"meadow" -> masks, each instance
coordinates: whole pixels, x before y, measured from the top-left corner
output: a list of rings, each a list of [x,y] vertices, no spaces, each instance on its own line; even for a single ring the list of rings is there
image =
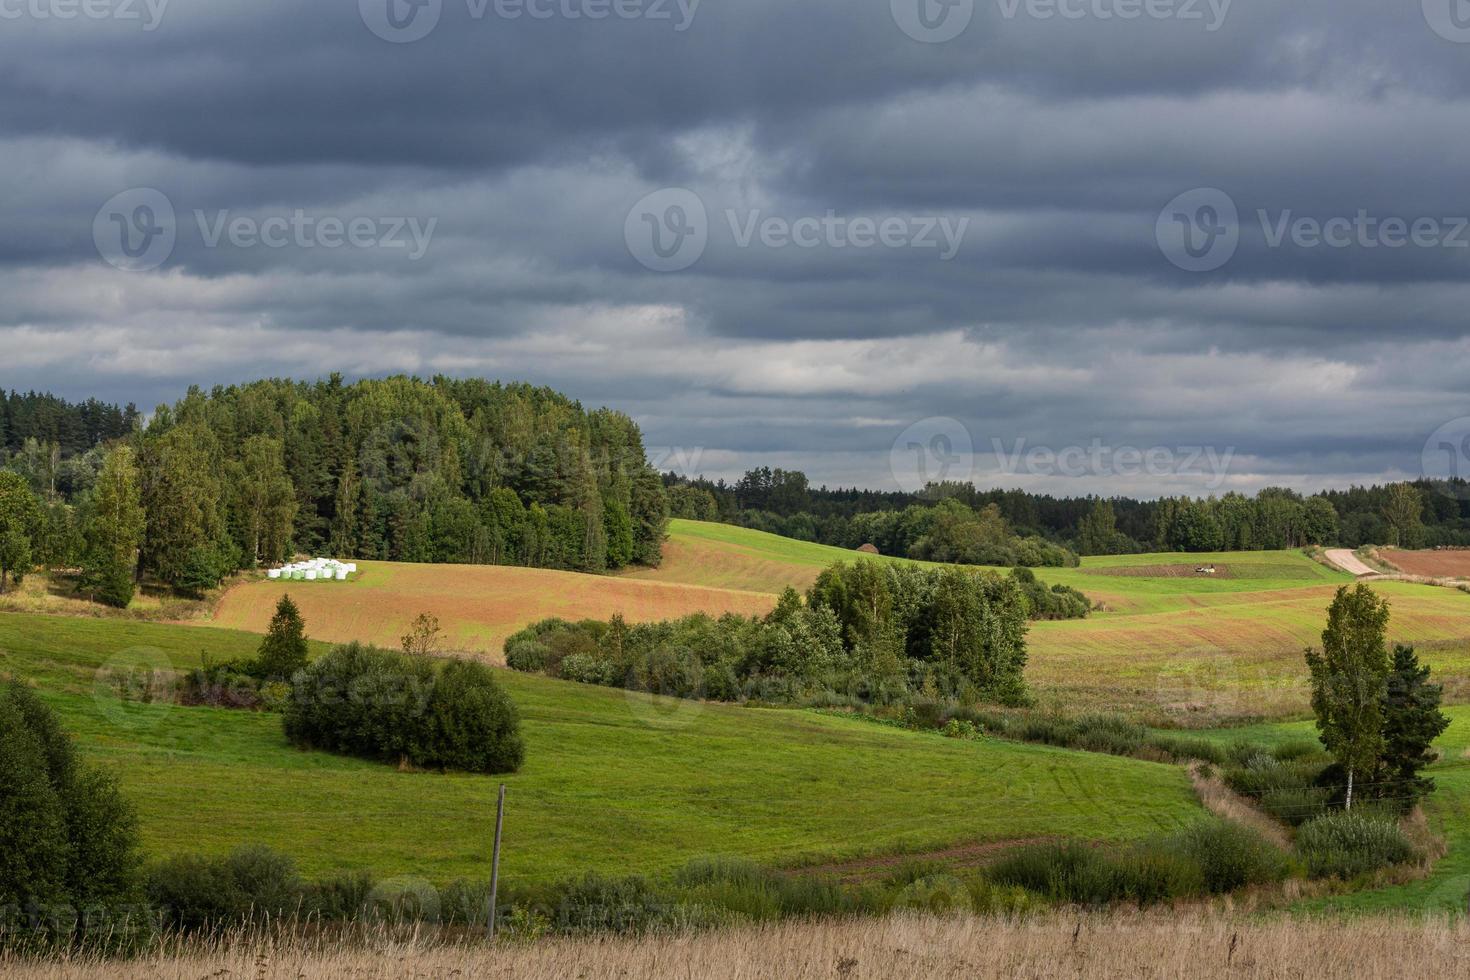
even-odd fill
[[[1071,710],[1114,710],[1149,723],[1197,728],[1248,719],[1300,717],[1307,709],[1306,674],[1301,651],[1319,643],[1326,609],[1336,589],[1354,578],[1320,564],[1299,551],[1176,555],[1149,554],[1084,558],[1081,567],[1036,569],[1043,582],[1077,587],[1103,608],[1085,619],[1033,623],[1028,638],[1028,680],[1043,706]],[[829,563],[858,558],[854,552],[726,525],[674,520],[662,567],[632,573],[640,579],[722,586],[775,593],[788,586],[805,589]],[[1470,595],[1457,590],[1394,582],[1373,585],[1392,602],[1391,640],[1417,644],[1424,658],[1450,686],[1449,698],[1470,700]],[[1210,576],[1191,574],[1198,566],[1214,566],[1225,574]]]
[[[992,740],[963,741],[820,714],[674,701],[501,671],[500,677],[521,710],[528,751],[525,768],[507,778],[506,880],[548,880],[590,870],[662,874],[699,855],[718,852],[787,866],[967,843],[1059,836],[1128,840],[1185,823],[1201,813],[1182,769],[1165,765]],[[251,654],[260,638],[247,633],[125,621],[0,614],[0,669],[36,684],[91,759],[115,774],[140,811],[145,846],[152,857],[188,851],[219,853],[245,842],[263,842],[293,856],[308,875],[352,867],[444,883],[456,877],[486,877],[498,777],[396,771],[392,766],[292,748],[276,715],[120,699],[108,679],[150,666],[180,669]]]
[[[1245,720],[1298,718],[1307,708],[1302,650],[1318,643],[1326,609],[1336,589],[1354,579],[1295,551],[1183,555],[1137,555],[1085,558],[1081,567],[1036,569],[1043,582],[1077,587],[1102,607],[1086,619],[1032,623],[1028,680],[1041,705],[1070,711],[1095,709],[1120,712],[1147,723],[1195,728]],[[301,606],[314,637],[335,642],[358,639],[395,647],[412,618],[425,610],[440,618],[445,648],[502,664],[504,638],[530,622],[549,617],[605,619],[618,612],[634,623],[695,613],[763,615],[783,588],[805,590],[828,564],[860,558],[855,552],[721,524],[673,520],[662,566],[612,577],[522,568],[361,562],[362,573],[346,583],[282,583],[259,578],[235,586],[221,598],[210,625],[261,632],[279,595],[288,591]],[[1470,596],[1458,590],[1380,581],[1376,587],[1392,602],[1391,640],[1417,644],[1425,660],[1449,682],[1451,700],[1470,699]],[[1217,577],[1192,574],[1203,564],[1217,567]]]

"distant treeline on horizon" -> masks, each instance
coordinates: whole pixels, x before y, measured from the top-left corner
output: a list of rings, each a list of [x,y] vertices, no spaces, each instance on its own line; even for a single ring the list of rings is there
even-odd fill
[[[1253,496],[1233,492],[1206,498],[1168,497],[1148,501],[1122,497],[1058,497],[1019,490],[979,489],[968,483],[935,483],[918,493],[813,487],[801,471],[765,468],[751,469],[735,484],[665,473],[673,517],[722,522],[844,548],[873,544],[884,554],[926,557],[934,526],[959,528],[958,538],[984,538],[986,526],[998,526],[1021,538],[1039,538],[1085,555],[1175,551],[1279,550],[1314,545],[1357,547],[1372,544],[1415,548],[1470,545],[1470,483],[1421,480],[1305,495],[1286,488],[1265,488]]]
[[[0,469],[23,476],[41,506],[29,547],[37,563],[66,568],[85,564],[95,485],[110,447],[127,446],[146,525],[137,545],[137,571],[194,591],[232,571],[304,552],[409,561],[514,564],[594,572],[659,561],[667,516],[716,521],[851,549],[870,544],[887,554],[971,564],[1072,565],[1076,554],[1280,549],[1314,545],[1470,546],[1470,484],[1418,481],[1304,495],[1282,487],[1206,498],[1064,497],[954,483],[933,484],[920,493],[814,487],[800,471],[757,467],[733,484],[657,473],[647,462],[640,430],[625,414],[607,409],[590,410],[552,389],[471,379],[393,377],[346,384],[335,375],[312,383],[275,379],[190,393],[144,420],[138,408],[32,392],[0,394]]]

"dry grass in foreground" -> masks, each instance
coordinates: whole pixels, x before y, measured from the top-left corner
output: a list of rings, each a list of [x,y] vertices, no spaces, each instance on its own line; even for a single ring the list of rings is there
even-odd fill
[[[1159,978],[1249,977],[1253,978],[1463,976],[1470,967],[1470,925],[1438,919],[1366,918],[1343,921],[1243,921],[1225,916],[1159,914],[1055,915],[1016,921],[978,918],[891,917],[886,919],[771,925],[676,937],[552,940],[493,948],[428,946],[411,943],[388,943],[344,951],[297,944],[239,943],[201,951],[152,955],[135,961],[19,963],[0,958],[0,975],[23,980],[103,977],[196,980],[201,977],[253,977],[263,980],[327,977],[357,978],[491,976],[554,980],[571,977],[847,978],[1100,977]]]

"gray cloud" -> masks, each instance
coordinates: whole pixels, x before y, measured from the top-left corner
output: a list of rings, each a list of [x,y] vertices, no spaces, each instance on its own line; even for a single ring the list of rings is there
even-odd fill
[[[503,18],[453,0],[424,40],[397,45],[372,34],[354,2],[170,4],[152,31],[122,20],[7,18],[0,36],[0,150],[10,173],[0,193],[0,384],[149,402],[176,397],[186,385],[285,374],[473,373],[541,381],[633,412],[653,445],[678,447],[713,475],[763,463],[800,466],[820,481],[890,487],[889,448],[910,422],[936,416],[959,418],[981,446],[1209,446],[1236,450],[1227,486],[1336,484],[1416,472],[1424,437],[1464,413],[1469,205],[1460,171],[1470,143],[1470,47],[1437,34],[1416,4],[1254,0],[1189,4],[1208,19],[1100,17],[1128,0],[1063,0],[1080,17],[1035,17],[1045,3],[978,0],[967,30],[944,44],[919,43],[900,30],[886,0],[698,4],[684,31],[678,3],[663,4],[673,19]],[[624,238],[631,207],[664,186],[693,190],[707,214],[707,246],[683,271],[655,273],[635,261]],[[104,201],[142,186],[162,191],[173,211],[173,249],[149,272],[121,272],[100,259],[92,228]],[[1181,191],[1219,188],[1238,211],[1234,252],[1203,273],[1180,270],[1155,235],[1163,210]],[[1200,490],[1197,480],[1009,473],[980,459],[977,479],[1061,492]],[[951,260],[917,242],[928,221],[965,229]],[[1373,228],[1335,247],[1308,234],[1336,219]],[[301,227],[276,246],[231,234],[231,225]],[[1385,244],[1385,229],[1429,221],[1435,243]],[[810,246],[761,238],[760,221],[816,231]],[[860,246],[861,229],[905,221],[910,239]],[[420,230],[422,251],[390,244],[394,223]],[[361,244],[330,244],[332,226],[371,227]],[[596,0],[556,0],[586,12]]]

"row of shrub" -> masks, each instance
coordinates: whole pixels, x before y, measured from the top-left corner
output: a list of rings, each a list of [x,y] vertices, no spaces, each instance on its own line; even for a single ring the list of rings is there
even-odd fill
[[[989,872],[996,883],[1021,887],[1057,902],[1091,905],[1127,902],[1142,906],[1233,891],[1240,888],[1277,882],[1287,877],[1288,865],[1285,855],[1254,832],[1229,822],[1206,820],[1167,837],[1110,848],[1072,841],[1038,844],[1025,847],[1002,859]]]
[[[1101,845],[1074,841],[1040,843],[1015,849],[987,868],[961,878],[934,862],[912,861],[897,866],[885,876],[860,883],[775,869],[744,859],[719,857],[694,859],[666,880],[586,874],[551,882],[504,883],[497,900],[502,924],[525,933],[617,933],[818,916],[873,915],[901,909],[1016,914],[1060,904],[1147,906],[1219,895],[1277,883],[1294,874],[1348,879],[1414,856],[1383,814],[1338,813],[1306,825],[1296,860],[1242,825],[1208,818],[1168,835],[1130,844]],[[247,847],[221,857],[180,857],[152,868],[147,878],[147,896],[160,927],[187,930],[226,928],[253,920],[299,917],[330,921],[417,921],[483,929],[489,909],[488,885],[461,879],[439,889],[420,879],[377,879],[365,872],[344,873],[316,883],[300,880],[288,858],[261,847]]]
[[[1029,604],[1018,578],[955,568],[933,569],[860,560],[826,568],[804,599],[789,588],[765,617],[691,615],[674,621],[629,626],[618,616],[608,622],[545,620],[518,632],[505,642],[506,662],[513,668],[581,682],[641,690],[676,697],[806,704],[833,695],[865,703],[901,703],[916,695],[941,696],[967,703],[982,700],[1014,705],[1028,700],[1023,677]]]
[[[500,927],[525,935],[623,933],[817,916],[877,915],[903,908],[1013,913],[1042,908],[1046,902],[1022,889],[980,877],[963,882],[933,863],[911,862],[872,882],[850,883],[831,877],[782,871],[739,858],[715,857],[692,860],[667,880],[590,873],[542,883],[503,882],[497,900]],[[222,856],[180,856],[148,869],[145,890],[150,914],[135,921],[155,929],[201,932],[224,930],[254,922],[308,919],[324,922],[423,922],[481,929],[488,923],[489,891],[487,882],[458,880],[438,888],[419,878],[379,879],[367,872],[346,872],[318,882],[302,880],[290,859],[265,847],[249,845]]]
[[[1124,902],[1142,907],[1221,894],[1280,881],[1302,868],[1251,830],[1212,819],[1155,839],[1120,846],[1057,841],[1018,848],[988,868],[959,878],[938,863],[915,860],[899,865],[882,878],[859,882],[779,870],[738,858],[696,858],[666,880],[589,873],[556,881],[502,884],[497,900],[498,926],[507,935],[530,939],[548,932],[563,934],[634,933],[819,916],[879,915],[903,909],[931,912],[970,911],[980,914],[1023,914],[1061,903],[1097,906]],[[346,871],[319,881],[302,880],[289,857],[255,844],[218,856],[181,855],[147,869],[140,902],[105,923],[109,943],[138,946],[162,932],[206,933],[287,921],[405,925],[429,924],[480,931],[486,926],[490,907],[488,882],[460,879],[438,888],[421,878],[379,878],[366,871]],[[1306,870],[1315,876],[1351,877],[1411,856],[1370,815],[1354,812],[1317,822],[1302,850]],[[2,946],[20,933],[0,934]]]

